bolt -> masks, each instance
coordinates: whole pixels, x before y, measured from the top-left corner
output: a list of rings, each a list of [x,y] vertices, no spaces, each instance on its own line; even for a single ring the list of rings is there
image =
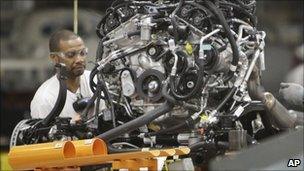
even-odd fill
[[[189,88],[193,88],[194,86],[194,82],[193,81],[189,81],[188,83],[187,81],[187,87]]]
[[[157,90],[159,86],[160,85],[156,82],[158,81],[152,81],[148,84],[149,92],[153,92],[157,91]]]

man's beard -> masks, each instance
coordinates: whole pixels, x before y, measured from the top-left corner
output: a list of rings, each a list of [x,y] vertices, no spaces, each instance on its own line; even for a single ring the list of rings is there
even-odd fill
[[[80,76],[84,73],[85,67],[86,66],[82,67],[77,67],[76,69],[76,67],[70,70],[68,74],[69,76],[69,78],[75,78]]]
[[[73,75],[77,77],[80,76],[84,73],[84,69],[81,70],[79,69],[75,70],[74,70],[73,74],[75,74]]]

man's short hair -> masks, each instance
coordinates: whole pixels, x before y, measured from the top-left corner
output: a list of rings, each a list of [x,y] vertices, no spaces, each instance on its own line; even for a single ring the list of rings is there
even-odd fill
[[[69,30],[59,30],[55,32],[50,36],[49,43],[49,48],[50,52],[57,52],[61,50],[59,44],[61,40],[64,41],[65,41],[78,38],[79,36],[73,32]]]

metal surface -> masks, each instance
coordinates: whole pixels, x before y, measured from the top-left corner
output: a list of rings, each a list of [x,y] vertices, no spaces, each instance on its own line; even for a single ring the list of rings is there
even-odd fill
[[[229,158],[230,157],[220,159],[218,158],[210,163],[210,170],[213,171],[229,170],[233,171],[242,170],[303,170],[303,135],[304,133],[302,127],[301,129],[293,131],[287,132],[281,135],[268,140],[258,145],[248,149],[244,151]],[[287,167],[288,159],[294,159],[298,158],[302,160],[302,164],[297,167]]]

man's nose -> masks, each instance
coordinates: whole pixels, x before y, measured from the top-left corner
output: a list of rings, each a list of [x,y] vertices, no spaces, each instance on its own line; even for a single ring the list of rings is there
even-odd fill
[[[80,54],[77,54],[75,58],[76,62],[85,62],[85,56],[81,56]]]

